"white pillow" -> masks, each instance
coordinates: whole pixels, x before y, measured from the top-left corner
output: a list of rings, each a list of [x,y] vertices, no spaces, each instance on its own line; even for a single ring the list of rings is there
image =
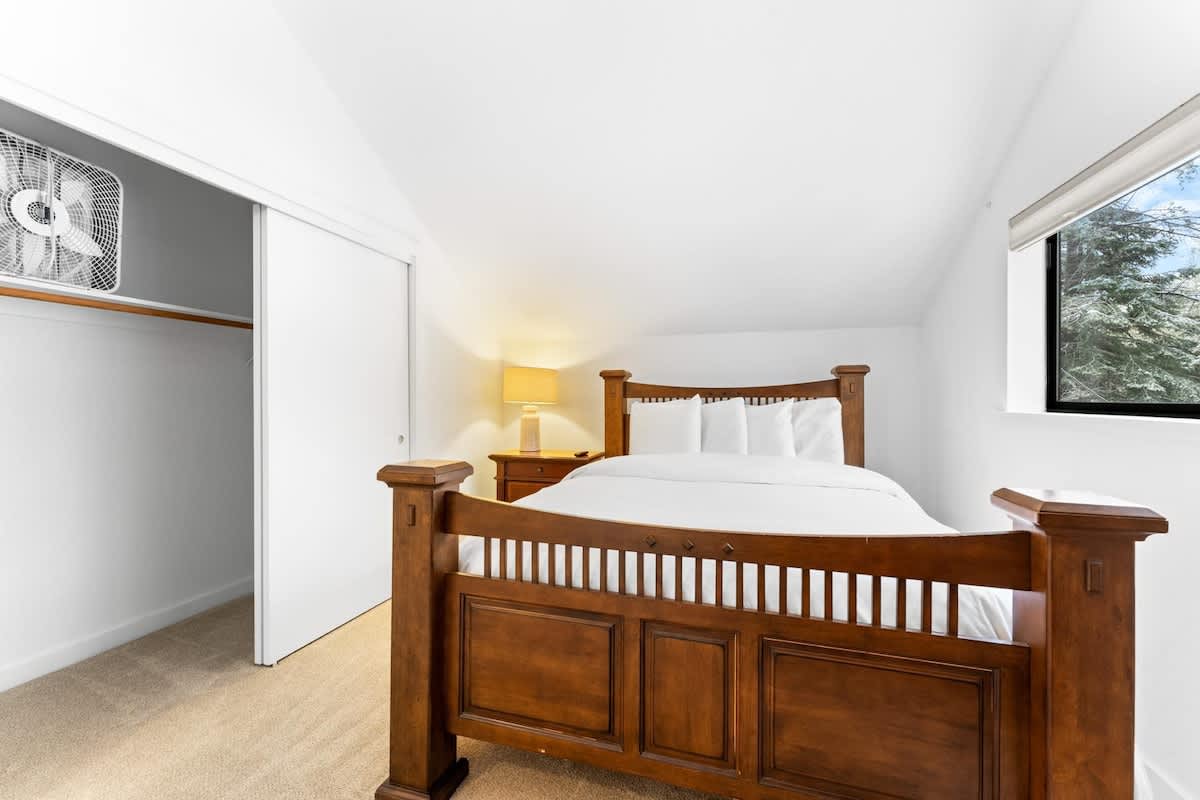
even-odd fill
[[[796,457],[836,463],[845,463],[841,403],[837,398],[819,398],[794,403],[792,421]]]
[[[745,455],[748,451],[748,438],[744,399],[740,397],[702,404],[701,409],[702,430],[701,437],[701,451],[707,453],[725,453]]]
[[[753,455],[784,456],[795,456],[795,444],[792,419],[793,400],[789,399],[781,402],[762,406],[745,405],[748,434],[748,454]]]
[[[666,402],[635,402],[631,404],[629,450],[631,455],[642,454],[696,453],[701,451],[701,398],[697,395],[691,398]]]

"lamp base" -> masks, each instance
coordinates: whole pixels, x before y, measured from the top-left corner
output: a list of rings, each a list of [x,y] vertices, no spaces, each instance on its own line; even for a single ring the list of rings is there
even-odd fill
[[[520,430],[520,453],[534,453],[540,451],[540,419],[538,415],[537,405],[524,405],[522,411]]]

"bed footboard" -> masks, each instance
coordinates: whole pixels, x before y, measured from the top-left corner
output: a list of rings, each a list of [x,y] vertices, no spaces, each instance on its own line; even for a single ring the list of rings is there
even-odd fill
[[[788,536],[679,529],[562,516],[461,495],[456,488],[472,469],[464,462],[415,462],[383,468],[378,477],[394,490],[390,774],[375,796],[380,800],[449,797],[468,773],[455,748],[456,735],[494,741],[720,794],[745,798],[976,798],[994,800],[1132,796],[1133,545],[1167,524],[1148,510],[1093,496],[1000,490],[993,497],[1018,523],[1014,531],[954,536]],[[965,585],[1014,589],[1015,643],[960,636],[959,608]],[[483,575],[458,573],[458,540],[463,534],[483,537]],[[700,591],[706,575],[714,576],[715,598]],[[694,575],[696,591],[686,589],[685,571]]]

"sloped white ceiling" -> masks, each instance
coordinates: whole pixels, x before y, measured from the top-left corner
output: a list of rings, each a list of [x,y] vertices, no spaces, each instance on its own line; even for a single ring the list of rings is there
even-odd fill
[[[670,333],[887,325],[917,321],[928,293],[986,193],[1002,156],[1074,16],[1079,0],[922,0],[820,3],[797,0],[355,0],[337,3],[279,0],[279,8],[384,161],[440,246],[459,266],[479,274],[509,321],[508,336],[559,336],[609,326],[631,331]]]

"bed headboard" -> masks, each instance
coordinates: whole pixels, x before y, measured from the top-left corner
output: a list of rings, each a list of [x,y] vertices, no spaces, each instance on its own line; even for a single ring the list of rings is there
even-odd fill
[[[629,432],[629,400],[657,402],[699,395],[704,403],[741,396],[750,404],[765,404],[788,399],[838,398],[841,402],[845,460],[848,465],[865,466],[864,376],[871,371],[868,365],[840,365],[832,369],[833,379],[785,385],[749,387],[684,387],[630,382],[631,373],[625,370],[604,370],[600,374],[604,381],[605,402],[604,439],[606,456],[628,454]]]

